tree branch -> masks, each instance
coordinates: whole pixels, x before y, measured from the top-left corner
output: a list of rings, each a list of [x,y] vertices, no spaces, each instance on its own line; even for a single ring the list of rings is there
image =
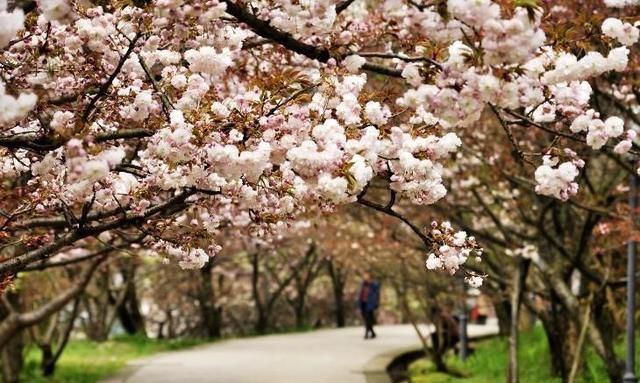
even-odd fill
[[[89,282],[93,273],[105,258],[100,258],[89,266],[80,276],[75,284],[59,295],[50,300],[42,306],[32,311],[21,313],[13,312],[0,323],[0,349],[6,344],[17,331],[35,324],[61,309],[70,301],[82,293]]]
[[[14,274],[23,269],[29,264],[35,261],[42,260],[66,246],[86,237],[98,235],[105,231],[131,225],[141,225],[147,219],[153,215],[177,208],[182,209],[187,206],[184,203],[187,198],[196,193],[195,190],[190,189],[171,198],[164,202],[150,208],[139,214],[129,214],[123,217],[100,224],[92,226],[87,226],[67,233],[55,241],[38,249],[25,252],[17,256],[0,263],[0,274]]]
[[[273,41],[293,52],[303,55],[309,58],[320,62],[325,63],[332,57],[341,62],[342,57],[333,57],[327,47],[317,47],[306,43],[294,38],[290,33],[284,32],[270,25],[269,22],[260,19],[243,7],[231,0],[222,0],[227,6],[226,12],[233,16],[241,22],[245,23],[253,32],[262,37]],[[384,67],[380,65],[369,63],[365,63],[362,68],[369,71],[393,77],[401,77],[401,71],[396,69]]]
[[[143,33],[138,32],[132,40],[131,40],[127,50],[118,63],[116,67],[107,80],[100,87],[97,92],[93,97],[85,108],[82,116],[82,120],[86,122],[94,109],[97,102],[100,99],[105,96],[109,88],[113,82],[120,72],[124,64],[130,56],[134,49],[138,41],[141,37]]]
[[[364,196],[359,196],[357,201],[361,204],[368,207],[399,219],[410,227],[413,232],[421,239],[427,248],[431,246],[433,242],[428,236],[423,233],[421,229],[411,222],[404,216],[396,212],[391,208],[378,204],[368,200],[364,199]]]

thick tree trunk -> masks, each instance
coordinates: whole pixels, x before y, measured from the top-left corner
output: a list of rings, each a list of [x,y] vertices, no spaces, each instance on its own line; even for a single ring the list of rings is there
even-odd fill
[[[616,330],[615,319],[606,299],[606,292],[603,290],[594,295],[593,312],[593,326],[599,329],[603,345],[606,352],[606,361],[609,378],[611,382],[619,382],[622,380],[623,362],[614,354],[614,342],[618,334]]]
[[[306,291],[298,291],[298,295],[295,300],[295,305],[294,312],[296,324],[297,329],[304,328],[305,324],[305,311]]]
[[[203,332],[207,338],[212,339],[217,338],[221,336],[221,309],[215,306],[215,293],[212,281],[212,274],[213,266],[211,260],[201,269],[200,276],[201,276],[198,297],[201,311]]]
[[[559,377],[565,382],[568,378],[570,369],[570,365],[572,358],[567,354],[573,354],[569,352],[569,346],[567,341],[570,333],[569,324],[569,320],[566,316],[555,312],[553,308],[550,312],[541,312],[539,316],[544,328],[550,354],[551,368],[552,375]]]
[[[118,306],[117,311],[118,318],[124,330],[129,334],[140,334],[146,337],[146,330],[144,318],[140,311],[140,303],[137,294],[135,279],[135,274],[137,269],[137,265],[132,265],[128,268],[124,268],[122,271],[123,276],[127,282],[125,295],[122,303]]]
[[[110,328],[107,328],[106,323],[100,320],[90,320],[85,323],[84,332],[87,338],[92,341],[100,343],[105,342],[109,338]]]
[[[22,332],[21,330],[14,334],[11,338],[5,345],[0,352],[0,360],[2,364],[2,381],[5,383],[18,383],[20,380],[19,375],[23,365],[23,352],[24,346]]]
[[[266,315],[262,314],[260,314],[257,319],[254,327],[255,331],[259,334],[265,334],[269,328],[269,321]]]
[[[505,337],[509,336],[512,322],[511,315],[512,309],[510,300],[505,298],[501,300],[495,304],[495,310],[496,316],[498,320],[498,325],[499,335]]]
[[[0,347],[0,359],[2,374],[2,381],[5,383],[19,383],[19,374],[23,365],[23,352],[24,346],[22,330],[18,329],[10,335],[10,337],[5,343],[4,347]],[[19,307],[19,295],[12,291],[7,291],[5,294],[7,301],[14,307]],[[0,319],[5,320],[10,314],[6,307],[0,303]]]
[[[335,309],[334,310],[336,325],[339,328],[344,327],[346,324],[344,288],[346,283],[346,278],[342,272],[335,267],[332,260],[328,260],[327,263],[329,273],[332,283],[332,287],[334,298]]]

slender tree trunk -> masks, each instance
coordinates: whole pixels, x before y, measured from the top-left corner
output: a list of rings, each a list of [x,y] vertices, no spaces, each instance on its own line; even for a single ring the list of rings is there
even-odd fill
[[[55,362],[52,362],[54,355],[51,343],[43,344],[40,347],[42,357],[41,364],[41,370],[43,376],[52,376],[55,371]]]
[[[591,295],[585,309],[583,324],[581,329],[577,344],[575,348],[576,349],[574,361],[573,361],[567,383],[574,383],[577,376],[578,370],[581,363],[581,359],[584,342],[586,335],[588,326],[590,325],[591,311],[591,303],[592,297]]]
[[[272,275],[277,286],[273,291],[263,284],[262,289],[264,293],[260,294],[259,286],[260,278],[260,266],[258,254],[250,254],[250,259],[252,266],[252,294],[256,308],[257,320],[255,324],[255,329],[258,333],[263,334],[270,328],[272,315],[277,302],[287,287],[295,278],[299,276],[300,264],[292,266],[290,274],[285,278],[281,280],[277,277],[277,272],[267,264],[265,267]]]
[[[527,276],[531,261],[527,259],[519,259],[513,283],[513,289],[511,299],[511,306],[509,342],[509,359],[507,379],[507,383],[518,383],[519,379],[518,366],[518,347],[519,325],[520,311],[522,296],[524,292]]]
[[[260,270],[259,257],[257,253],[250,255],[250,259],[252,266],[252,296],[254,300],[254,304],[256,309],[256,315],[257,317],[254,326],[255,331],[259,334],[265,333],[268,327],[268,321],[262,301],[259,289],[259,276]]]
[[[431,356],[431,360],[435,365],[437,371],[442,372],[448,372],[448,369],[444,360],[444,354],[446,351],[445,343],[443,333],[443,324],[441,319],[439,315],[431,319],[434,326],[433,334],[432,332],[431,337],[432,342],[431,347],[431,352],[428,354]]]
[[[163,321],[158,324],[157,337],[159,339],[165,339],[164,330],[166,322],[167,321]]]
[[[175,332],[174,323],[174,319],[170,309],[165,311],[165,312],[167,316],[167,322],[166,320],[167,326],[167,338],[170,339],[174,339],[176,335]]]
[[[43,348],[43,353],[41,365],[43,376],[50,376],[54,374],[57,363],[63,352],[67,344],[74,326],[75,321],[79,312],[80,299],[76,298],[71,314],[66,327],[63,331],[58,347],[55,353],[52,352],[51,341]]]

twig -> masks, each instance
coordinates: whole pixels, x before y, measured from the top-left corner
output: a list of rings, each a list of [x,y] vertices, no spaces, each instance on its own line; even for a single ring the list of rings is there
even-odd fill
[[[172,103],[153,76],[148,66],[144,60],[141,55],[138,55],[139,62],[143,69],[145,73],[147,78],[151,83],[154,89],[160,96],[162,103],[164,113],[168,121],[170,118],[170,111],[174,109],[174,107]]]
[[[127,50],[124,55],[120,59],[118,64],[107,80],[100,87],[98,91],[92,98],[89,103],[84,110],[82,117],[82,121],[88,121],[89,116],[94,109],[96,104],[98,100],[106,95],[106,93],[113,82],[120,72],[124,64],[130,56],[134,49],[137,42],[141,37],[143,33],[138,32],[132,40],[131,40]]]

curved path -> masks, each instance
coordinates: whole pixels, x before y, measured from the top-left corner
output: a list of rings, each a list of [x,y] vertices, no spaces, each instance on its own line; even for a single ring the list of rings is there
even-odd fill
[[[383,372],[390,357],[399,350],[420,349],[420,343],[413,328],[409,325],[376,326],[378,338],[371,340],[363,340],[363,329],[359,327],[320,330],[311,332],[264,336],[260,337],[226,340],[182,351],[162,353],[155,356],[134,361],[118,375],[101,383],[161,383],[165,382],[214,383],[366,383],[386,381]],[[470,325],[468,330],[470,337],[486,336],[497,333],[497,325]]]

